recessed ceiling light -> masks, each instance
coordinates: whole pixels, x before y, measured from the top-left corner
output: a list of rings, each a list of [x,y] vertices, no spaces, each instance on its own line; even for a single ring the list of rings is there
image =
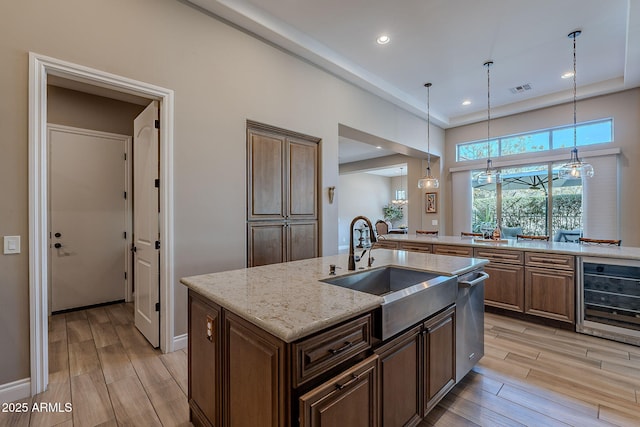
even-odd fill
[[[382,147],[380,146],[376,146],[376,149],[382,149]]]
[[[575,74],[571,71],[569,72],[565,72],[567,73],[562,74],[561,78],[563,79],[567,79],[573,77],[574,75]]]
[[[377,43],[381,45],[382,45],[386,44],[390,42],[390,37],[387,35],[380,35],[376,40]]]
[[[464,100],[462,103],[463,106],[466,106],[471,104],[471,101],[469,100]]]

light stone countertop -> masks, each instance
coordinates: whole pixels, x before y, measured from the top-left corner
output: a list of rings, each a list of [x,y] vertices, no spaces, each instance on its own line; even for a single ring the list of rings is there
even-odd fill
[[[469,246],[481,248],[509,249],[536,252],[545,252],[565,254],[580,256],[600,257],[621,259],[640,260],[640,248],[636,247],[593,245],[586,245],[568,242],[518,241],[515,239],[504,239],[508,242],[491,242],[481,241],[471,238],[464,238],[457,236],[445,236],[431,237],[427,235],[405,234],[389,234],[381,237],[385,240],[400,242],[416,242],[430,244],[435,244],[465,246]]]
[[[286,342],[292,342],[318,331],[376,308],[384,301],[381,297],[324,283],[319,280],[355,273],[347,270],[348,255],[337,255],[202,275],[181,278],[181,283],[222,307],[229,310]],[[449,276],[462,274],[483,267],[487,260],[426,254],[377,248],[373,250],[374,264],[372,269],[390,265],[427,271]],[[329,276],[330,264],[337,265],[336,276]],[[366,266],[367,260],[366,254],[356,267]]]

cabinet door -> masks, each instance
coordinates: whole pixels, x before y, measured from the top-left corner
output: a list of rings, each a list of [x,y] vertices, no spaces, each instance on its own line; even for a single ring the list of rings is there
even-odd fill
[[[300,397],[300,427],[376,427],[378,423],[377,394],[377,368],[378,356],[374,355]]]
[[[287,256],[287,261],[292,261],[317,257],[318,256],[317,227],[317,221],[295,221],[286,224],[287,236],[287,244],[286,248]]]
[[[285,350],[284,343],[241,318],[225,311],[224,329],[225,333],[225,369],[224,388],[225,426],[287,426],[285,387]]]
[[[492,262],[485,266],[485,270],[490,276],[485,282],[485,304],[509,310],[520,312],[524,312],[524,267],[520,265],[501,264]]]
[[[417,327],[393,340],[376,351],[379,355],[380,413],[381,425],[387,427],[417,425],[421,420],[421,389],[422,385],[421,342],[421,327]]]
[[[284,136],[249,128],[247,138],[247,220],[285,219],[286,215],[285,211],[286,207],[285,194],[286,188],[285,165],[285,145],[286,141]]]
[[[247,259],[249,267],[285,262],[286,258],[286,229],[284,223],[274,222],[270,223],[248,223],[248,242],[247,247],[248,255]]]
[[[317,191],[318,146],[316,142],[311,142],[289,137],[287,138],[288,156],[288,201],[287,218],[291,220],[306,219],[317,219],[317,200],[318,196]]]
[[[572,271],[555,270],[546,268],[527,267],[525,271],[525,313],[540,316],[571,323],[575,322],[575,277]]]
[[[219,426],[220,392],[219,388],[220,380],[220,309],[206,301],[192,291],[189,291],[188,320],[189,339],[188,344],[188,397],[192,422],[196,425],[213,426]]]
[[[425,379],[424,390],[424,416],[428,413],[446,394],[455,384],[455,362],[456,358],[455,347],[455,305],[442,313],[425,322],[423,335]]]

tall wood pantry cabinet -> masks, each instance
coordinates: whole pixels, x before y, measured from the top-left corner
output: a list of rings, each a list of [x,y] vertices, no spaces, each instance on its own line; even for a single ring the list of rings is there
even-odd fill
[[[320,139],[254,122],[247,120],[247,262],[249,267],[316,257],[318,253],[318,184],[318,156]]]

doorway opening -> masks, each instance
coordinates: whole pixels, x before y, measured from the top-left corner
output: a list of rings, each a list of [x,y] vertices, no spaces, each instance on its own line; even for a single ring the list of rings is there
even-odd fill
[[[45,390],[48,382],[48,303],[49,281],[48,274],[49,256],[48,214],[47,205],[49,197],[47,135],[47,82],[50,77],[56,77],[80,83],[99,90],[105,90],[156,100],[160,106],[159,120],[162,125],[159,140],[160,167],[159,180],[159,233],[163,244],[159,246],[160,338],[160,348],[162,352],[171,352],[183,343],[174,343],[173,217],[173,119],[174,95],[172,90],[30,52],[29,57],[29,268],[31,393],[34,395]]]

